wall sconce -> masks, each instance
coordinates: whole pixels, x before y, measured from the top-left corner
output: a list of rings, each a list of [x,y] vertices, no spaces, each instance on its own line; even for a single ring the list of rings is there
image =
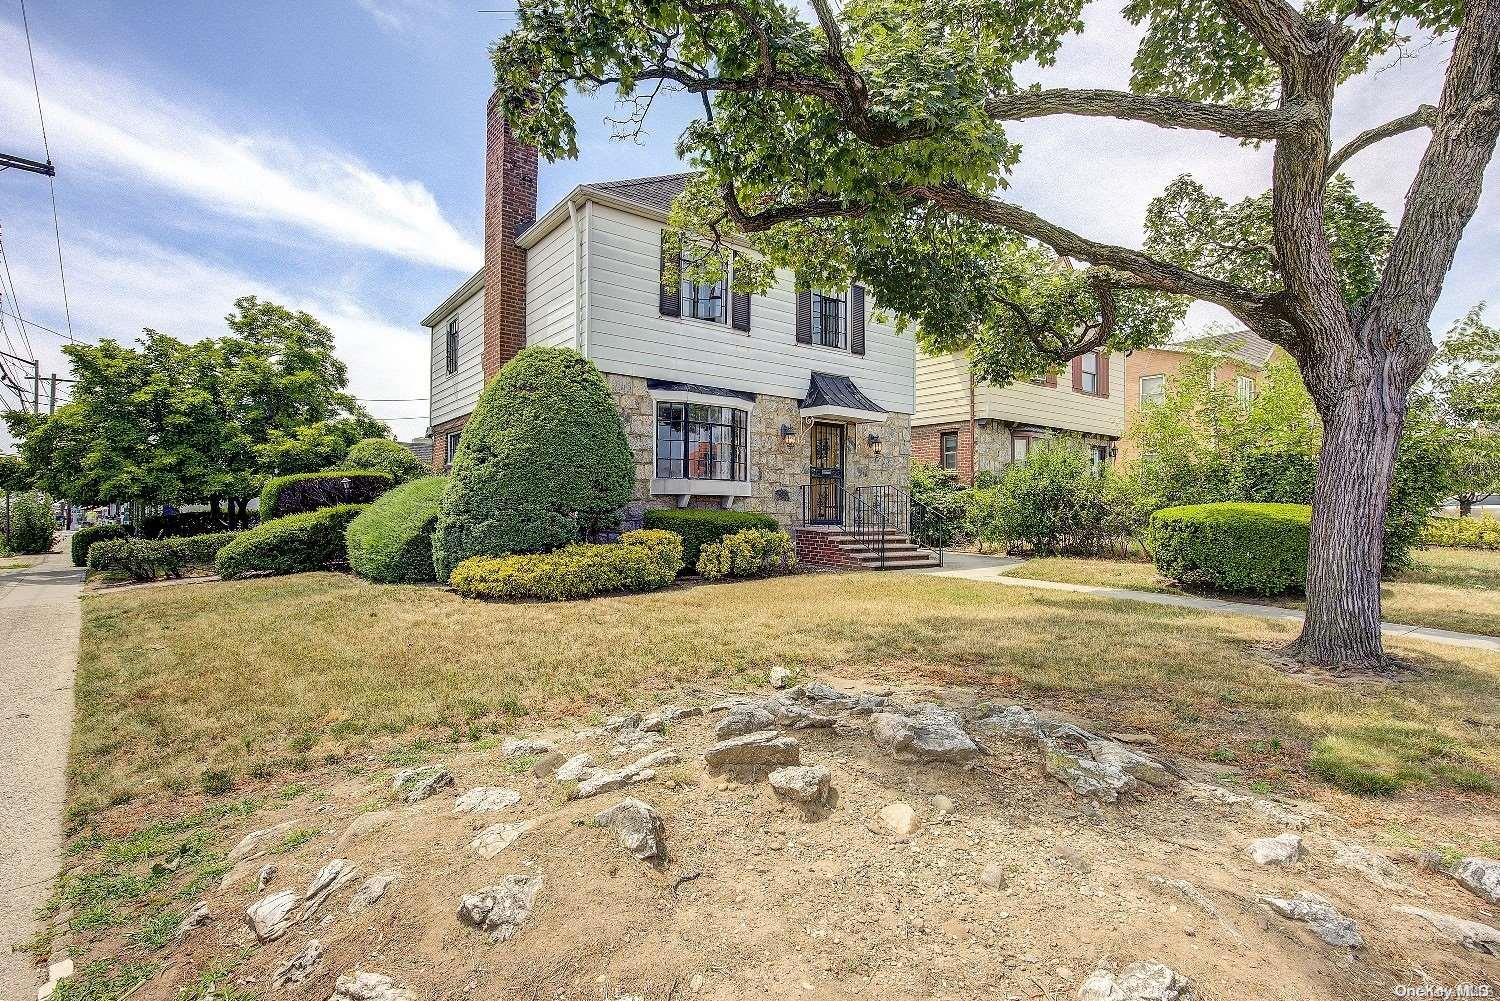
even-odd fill
[[[867,442],[873,455],[880,456],[882,452],[882,441],[880,435],[871,432],[867,437]]]
[[[794,428],[789,423],[783,423],[780,427],[780,434],[784,448],[790,450],[793,446],[796,433]]]

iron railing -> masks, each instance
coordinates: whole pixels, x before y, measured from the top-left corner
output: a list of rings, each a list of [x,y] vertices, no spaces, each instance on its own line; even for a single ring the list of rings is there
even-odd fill
[[[829,523],[823,518],[810,517],[810,504],[825,512],[830,508],[828,492],[833,491],[841,518],[836,525],[876,557],[875,567],[883,570],[887,565],[888,545],[893,535],[904,535],[916,544],[933,551],[940,567],[944,564],[945,552],[943,541],[947,536],[940,519],[906,490],[895,486],[868,486],[849,489],[831,486],[819,488],[823,496],[816,501],[810,499],[810,487],[800,486],[800,515],[796,524],[803,526]],[[924,541],[935,537],[939,544],[933,545]]]

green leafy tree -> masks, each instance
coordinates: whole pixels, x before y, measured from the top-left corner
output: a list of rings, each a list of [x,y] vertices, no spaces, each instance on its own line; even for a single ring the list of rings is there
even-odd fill
[[[1158,340],[1191,299],[1214,303],[1296,358],[1324,428],[1311,533],[1307,623],[1290,652],[1307,662],[1379,663],[1381,535],[1409,393],[1435,351],[1428,324],[1500,133],[1500,2],[1224,0],[1185,6],[1176,0],[1129,0],[1124,15],[1144,29],[1128,90],[1039,88],[1024,77],[1068,54],[1061,42],[1084,25],[1084,0],[1045,4],[908,0],[811,0],[807,8],[774,0],[521,0],[517,24],[492,50],[500,98],[515,133],[551,158],[578,154],[569,90],[611,88],[628,102],[623,132],[638,131],[663,85],[698,96],[704,113],[681,134],[678,151],[702,172],[673,207],[673,225],[696,240],[749,242],[759,253],[736,257],[735,283],[753,291],[770,283],[773,265],[794,268],[807,284],[839,286],[856,276],[935,345],[968,348],[982,377],[1002,381],[1049,369],[1098,346],[1124,350]],[[1230,206],[1185,179],[1154,207],[1147,249],[1110,245],[1059,225],[1002,196],[1022,150],[1006,133],[1008,123],[1063,115],[1112,118],[1273,146],[1272,183],[1267,195]],[[1332,123],[1341,88],[1413,38],[1455,36],[1438,105],[1403,109],[1390,121],[1335,146]],[[1339,176],[1344,163],[1383,139],[1421,129],[1433,133],[1398,222],[1390,227]],[[702,253],[688,267],[698,278],[723,270],[723,253]],[[1192,240],[1169,242],[1175,217],[1195,219]]]
[[[1478,498],[1500,491],[1500,329],[1484,322],[1485,305],[1480,303],[1449,328],[1421,393],[1434,411],[1433,422],[1446,430],[1450,482],[1462,517],[1467,515]]]

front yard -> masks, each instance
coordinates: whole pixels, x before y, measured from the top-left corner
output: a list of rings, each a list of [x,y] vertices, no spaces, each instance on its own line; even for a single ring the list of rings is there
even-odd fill
[[[1500,656],[1415,644],[1394,646],[1417,670],[1400,684],[1319,684],[1281,672],[1265,652],[1291,637],[1290,625],[1064,594],[1032,593],[975,582],[905,574],[808,575],[559,604],[496,604],[465,601],[442,589],[381,586],[330,573],[284,578],[144,589],[89,597],[85,603],[70,795],[75,822],[104,806],[162,794],[225,790],[284,780],[319,764],[400,747],[476,742],[563,714],[586,717],[645,702],[674,682],[710,679],[725,685],[761,680],[772,666],[885,681],[926,680],[980,686],[993,702],[1037,702],[1076,710],[1103,726],[1154,733],[1169,750],[1219,761],[1250,783],[1297,789],[1327,778],[1349,790],[1389,792],[1410,786],[1490,791],[1500,773]]]
[[[1500,552],[1436,547],[1416,551],[1414,567],[1384,584],[1382,591],[1384,618],[1389,621],[1488,635],[1500,635]],[[1159,593],[1189,593],[1159,575],[1151,562],[1130,560],[1100,560],[1065,558],[1035,558],[1008,572],[1011,577],[1122,588]],[[1277,605],[1301,608],[1302,602],[1295,598],[1270,599]]]

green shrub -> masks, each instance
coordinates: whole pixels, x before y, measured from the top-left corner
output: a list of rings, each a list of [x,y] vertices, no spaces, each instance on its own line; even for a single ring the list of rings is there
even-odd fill
[[[348,525],[366,506],[350,504],[334,506],[263,522],[255,528],[242,533],[220,551],[215,560],[215,567],[220,577],[231,579],[254,573],[285,574],[320,570],[346,559],[345,533]]]
[[[362,578],[383,583],[420,583],[434,581],[432,533],[447,480],[443,477],[425,477],[396,487],[380,497],[350,523],[346,535],[347,555],[351,570]]]
[[[89,548],[96,542],[125,538],[130,535],[130,530],[127,526],[115,524],[98,524],[82,527],[75,531],[70,540],[70,553],[72,562],[75,567],[83,567],[87,565]]]
[[[953,471],[930,465],[917,464],[912,467],[910,475],[910,495],[912,507],[912,541],[919,545],[932,548],[952,546],[962,538],[966,524],[966,517],[971,491],[964,488]]]
[[[716,541],[729,534],[746,529],[778,530],[778,524],[772,516],[764,514],[705,508],[669,508],[646,510],[643,520],[646,528],[670,531],[680,536],[683,542],[683,558],[685,567],[696,567],[704,545]]]
[[[795,543],[786,532],[760,529],[746,529],[731,534],[702,546],[696,568],[699,574],[708,579],[717,579],[727,577],[758,577],[791,572],[796,568]]]
[[[1422,531],[1420,541],[1427,545],[1495,550],[1500,549],[1500,518],[1487,515],[1460,517],[1429,517]]]
[[[123,538],[98,541],[89,548],[87,563],[89,573],[115,577],[123,577],[142,582],[164,578],[178,578],[191,569],[212,569],[219,552],[241,533],[227,532],[177,538],[157,539]]]
[[[10,501],[10,520],[9,547],[14,553],[26,555],[49,553],[55,540],[55,525],[49,503],[43,498],[30,493],[13,494]]]
[[[681,569],[680,548],[656,532],[626,533],[616,544],[574,544],[550,553],[496,557],[472,557],[460,563],[451,574],[452,587],[465,597],[495,599],[574,600],[612,592],[657,590],[670,584]]]
[[[267,481],[260,496],[258,512],[261,522],[327,507],[367,503],[391,488],[395,481],[389,473],[373,470],[345,469],[292,474],[273,478]]]
[[[350,448],[342,468],[379,471],[389,474],[397,485],[430,475],[431,469],[408,448],[396,441],[385,438],[367,438],[356,443]]]
[[[1167,508],[1152,514],[1147,534],[1147,547],[1153,552],[1158,570],[1166,577],[1188,585],[1206,586],[1229,591],[1273,595],[1302,587],[1306,580],[1311,509],[1306,505],[1230,502]]]
[[[1107,468],[1096,474],[1087,445],[1077,436],[1062,435],[1033,443],[1024,462],[1009,464],[994,487],[981,492],[971,503],[969,531],[983,542],[1018,544],[1037,554],[1069,554],[1092,557],[1125,550],[1144,528],[1149,505],[1135,483]]]
[[[619,541],[625,544],[643,547],[652,552],[654,558],[663,566],[671,565],[677,567],[672,573],[678,573],[684,563],[684,543],[681,536],[672,531],[660,529],[642,529],[622,534]]]
[[[618,510],[631,499],[636,465],[607,382],[594,364],[570,349],[533,347],[516,354],[482,392],[460,438],[434,534],[434,563],[438,579],[447,579],[456,565],[469,557],[548,552],[617,525]]]

